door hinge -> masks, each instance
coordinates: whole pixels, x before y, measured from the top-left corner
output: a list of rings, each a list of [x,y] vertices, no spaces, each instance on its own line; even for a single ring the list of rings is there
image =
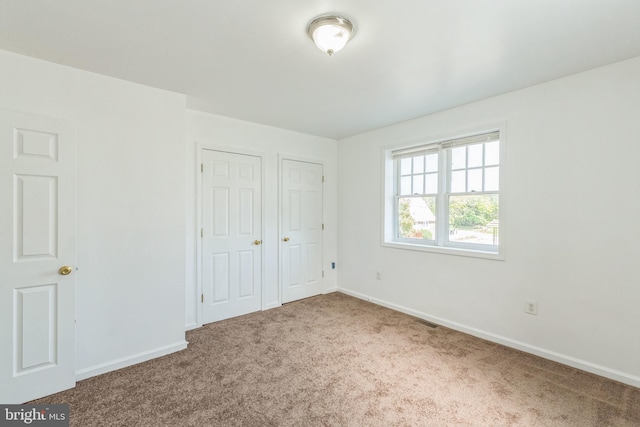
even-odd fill
[[[324,279],[324,270],[322,270],[322,276]]]
[[[323,184],[325,181],[325,177],[323,174],[322,179]]]
[[[201,163],[201,173],[205,172],[204,171],[204,165],[205,164]]]
[[[201,229],[201,236],[203,239],[204,235],[204,231],[202,227]]]
[[[201,301],[203,304],[204,300],[204,294],[201,294]]]
[[[322,223],[322,229],[324,232],[325,227],[324,223],[323,225]]]

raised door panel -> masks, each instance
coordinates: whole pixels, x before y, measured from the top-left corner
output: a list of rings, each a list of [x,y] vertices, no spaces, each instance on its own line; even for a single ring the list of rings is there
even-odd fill
[[[286,257],[287,261],[286,270],[287,276],[285,284],[289,288],[300,285],[302,279],[301,275],[302,249],[300,245],[288,245]]]
[[[14,341],[14,375],[23,375],[38,370],[54,366],[57,362],[57,345],[56,314],[58,309],[57,284],[52,284],[14,289],[14,314],[16,319]]]
[[[285,231],[289,233],[290,236],[292,232],[297,232],[301,231],[302,227],[302,198],[301,191],[297,190],[290,190],[287,192],[288,196],[288,209],[286,209],[285,221]]]
[[[14,224],[13,228],[14,250],[14,260],[19,261],[25,261],[29,259],[40,259],[44,258],[56,259],[58,251],[58,208],[57,204],[58,198],[58,181],[56,176],[47,176],[14,174]]]
[[[212,304],[227,303],[230,301],[230,258],[229,253],[217,253],[211,255],[211,271],[207,278],[206,282],[211,285]]]
[[[304,275],[306,284],[313,284],[318,282],[321,277],[321,255],[319,252],[320,246],[316,241],[311,243],[307,243],[304,248]]]
[[[213,187],[210,189],[211,195],[211,202],[212,210],[211,208],[210,226],[211,234],[217,237],[228,236],[230,232],[230,205],[229,188],[223,188]]]
[[[238,257],[238,283],[239,281],[238,290],[238,295],[239,299],[251,298],[255,296],[255,284],[254,277],[255,273],[254,268],[255,263],[253,250],[249,250],[247,251],[239,251],[237,255]]]
[[[238,235],[253,235],[254,231],[254,225],[255,221],[254,216],[254,190],[249,188],[250,189],[238,189],[238,207],[237,211]]]

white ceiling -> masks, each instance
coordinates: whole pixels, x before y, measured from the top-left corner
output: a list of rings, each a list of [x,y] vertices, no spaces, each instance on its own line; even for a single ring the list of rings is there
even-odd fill
[[[270,0],[0,0],[0,48],[58,63],[186,94],[189,107],[240,119],[337,139],[640,55],[640,0]],[[317,15],[336,11],[353,20],[358,30],[354,39],[341,51],[330,57],[317,50],[306,34],[306,24]]]

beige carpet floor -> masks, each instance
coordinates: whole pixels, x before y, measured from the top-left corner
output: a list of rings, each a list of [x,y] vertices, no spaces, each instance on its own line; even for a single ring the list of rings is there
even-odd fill
[[[33,403],[70,403],[72,426],[483,426],[640,426],[640,389],[625,385],[442,327],[432,328],[412,317],[341,294],[336,293],[287,304],[280,308],[214,323],[187,333],[188,350],[79,382],[76,388]]]

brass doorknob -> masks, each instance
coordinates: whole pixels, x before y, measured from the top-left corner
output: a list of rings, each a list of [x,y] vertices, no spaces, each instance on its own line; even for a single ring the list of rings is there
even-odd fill
[[[288,237],[284,237],[283,240],[284,242],[288,242],[290,239]]]
[[[72,271],[72,267],[67,265],[60,267],[59,272],[59,274],[64,275],[69,275]]]
[[[255,240],[253,243],[256,245],[259,245],[263,242],[260,240]]]

